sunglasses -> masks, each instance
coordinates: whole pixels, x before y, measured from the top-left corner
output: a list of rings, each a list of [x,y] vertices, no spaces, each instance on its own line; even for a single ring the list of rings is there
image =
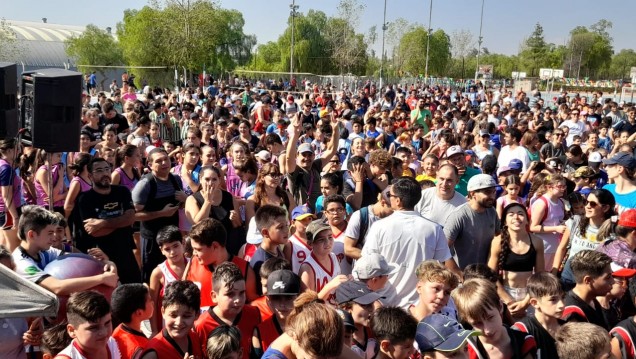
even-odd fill
[[[598,202],[597,202],[586,200],[585,203],[585,205],[590,207],[591,208],[595,208],[600,205],[599,204]]]

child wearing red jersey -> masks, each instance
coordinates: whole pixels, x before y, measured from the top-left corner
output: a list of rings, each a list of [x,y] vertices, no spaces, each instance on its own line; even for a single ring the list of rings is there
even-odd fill
[[[154,303],[146,286],[138,283],[133,283],[129,284],[124,284],[115,289],[112,295],[111,303],[112,307],[112,314],[115,321],[121,323],[115,329],[112,336],[116,341],[120,350],[122,359],[129,359],[136,358],[143,350],[149,340],[141,330],[141,322],[148,319],[153,315],[154,307]]]
[[[181,232],[177,226],[172,225],[162,228],[159,232],[156,240],[162,254],[166,257],[166,260],[157,266],[151,274],[149,288],[150,286],[150,294],[155,304],[156,308],[150,321],[153,334],[157,334],[163,324],[160,312],[160,307],[165,286],[174,281],[181,280],[186,269],[189,259],[185,257],[184,250],[184,241]]]
[[[195,330],[202,343],[206,343],[208,336],[212,330],[221,325],[229,325],[237,327],[241,333],[241,347],[250,349],[251,335],[254,329],[261,321],[258,309],[250,305],[246,305],[246,285],[245,280],[239,268],[234,263],[226,262],[219,265],[214,271],[212,287],[212,299],[216,304],[203,313],[195,325]],[[249,359],[249,350],[243,350],[243,359]],[[205,344],[201,347],[205,350]]]
[[[294,300],[297,298],[300,291],[300,278],[290,270],[278,270],[271,273],[268,278],[267,285],[267,303],[274,315],[261,323],[254,329],[252,339],[252,347],[256,356],[261,357],[264,352],[276,338],[277,339],[285,330],[286,319],[294,308]]]
[[[260,310],[261,318],[264,321],[270,318],[273,314],[271,309],[267,302],[267,285],[269,276],[275,271],[280,270],[291,270],[292,268],[289,262],[282,258],[276,257],[272,257],[264,262],[260,269],[260,283],[264,295],[251,302],[249,304],[256,307]]]
[[[239,268],[246,285],[246,292],[247,300],[251,301],[258,298],[255,273],[246,261],[236,256],[231,255],[226,249],[227,233],[224,226],[220,221],[210,218],[206,218],[194,225],[189,235],[190,241],[193,251],[193,258],[186,269],[185,278],[197,284],[201,291],[201,309],[206,310],[215,304],[212,295],[213,274],[215,267],[225,262],[232,262]]]
[[[201,344],[196,334],[192,331],[195,320],[199,317],[200,309],[200,292],[197,286],[189,281],[175,281],[166,286],[162,303],[161,311],[165,324],[161,332],[151,339],[144,350],[141,359],[200,359],[204,358]]]
[[[207,346],[207,351],[208,359],[239,359],[243,357],[243,349],[241,346],[241,333],[237,328],[232,326],[222,325],[213,330],[208,337]]]

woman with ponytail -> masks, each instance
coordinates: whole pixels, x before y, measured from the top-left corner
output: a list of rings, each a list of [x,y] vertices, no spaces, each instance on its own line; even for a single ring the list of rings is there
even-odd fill
[[[514,202],[508,205],[503,209],[501,221],[502,227],[501,235],[495,237],[491,244],[491,251],[488,263],[489,267],[500,275],[500,281],[497,286],[499,295],[514,317],[520,318],[525,316],[525,311],[529,304],[530,299],[527,293],[526,284],[531,274],[544,271],[544,252],[543,241],[529,232],[528,227],[528,217],[526,208],[522,204]]]
[[[354,358],[358,357],[344,343],[344,327],[342,319],[334,309],[318,299],[317,293],[307,290],[294,301],[294,309],[287,319],[285,333],[275,340],[263,355],[261,359],[293,359],[316,358]]]
[[[116,157],[116,168],[112,171],[111,178],[111,185],[122,185],[132,191],[134,187],[141,177],[140,170],[142,157],[140,150],[136,145],[127,144],[118,149]]]
[[[608,190],[602,189],[592,190],[585,201],[585,214],[582,216],[576,215],[570,220],[566,222],[568,226],[559,245],[552,264],[552,273],[556,275],[565,259],[567,261],[580,251],[586,249],[593,250],[597,248],[602,242],[598,236],[599,230],[604,223],[609,224],[611,222],[610,218],[614,215],[615,201],[614,197]],[[563,276],[568,278],[572,276],[569,269],[564,269]]]

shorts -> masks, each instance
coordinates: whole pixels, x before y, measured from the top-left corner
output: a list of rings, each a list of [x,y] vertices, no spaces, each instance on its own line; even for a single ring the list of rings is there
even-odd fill
[[[0,225],[2,230],[9,230],[13,227],[14,223],[13,220],[13,216],[8,212],[1,212],[0,215]]]

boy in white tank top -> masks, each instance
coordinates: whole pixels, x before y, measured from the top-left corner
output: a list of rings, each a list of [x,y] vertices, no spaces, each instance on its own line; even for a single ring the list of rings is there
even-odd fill
[[[292,214],[292,218],[294,230],[292,235],[289,237],[292,244],[292,258],[291,256],[292,271],[297,274],[299,273],[301,264],[311,255],[311,247],[307,242],[306,230],[308,225],[310,224],[314,217],[309,207],[305,205],[300,205],[293,209]]]

